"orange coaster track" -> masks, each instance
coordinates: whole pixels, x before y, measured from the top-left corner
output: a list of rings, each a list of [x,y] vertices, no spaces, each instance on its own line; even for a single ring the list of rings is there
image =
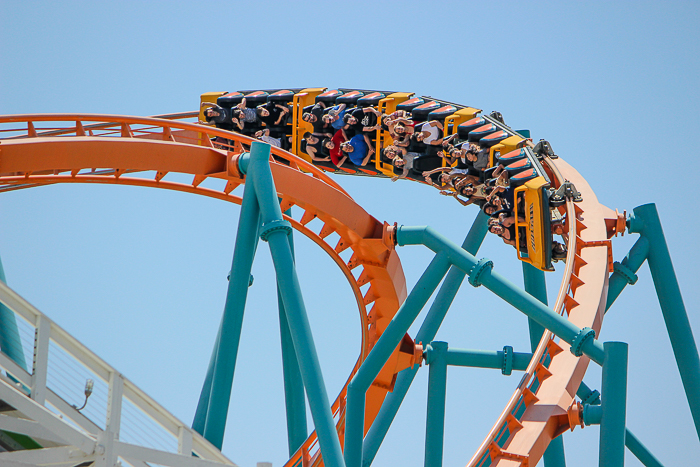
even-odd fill
[[[194,117],[196,112],[160,118],[75,114],[0,116],[3,137],[0,141],[0,190],[4,191],[58,183],[94,183],[133,185],[189,192],[241,204],[241,197],[235,192],[246,181],[238,171],[235,160],[253,140],[239,134],[179,120]],[[321,247],[343,271],[355,295],[361,320],[361,348],[349,382],[406,297],[406,284],[401,264],[392,244],[385,236],[387,224],[374,219],[336,183],[320,170],[301,158],[273,147],[272,154],[284,163],[270,161],[283,212],[294,205],[304,211],[299,221],[285,215],[293,227]],[[576,358],[565,345],[546,331],[521,383],[486,439],[468,464],[472,466],[494,465],[503,466],[536,464],[553,438],[572,427],[567,414],[589,362],[587,357]],[[602,323],[611,259],[610,237],[618,226],[615,213],[600,204],[584,179],[562,159],[552,160],[545,158],[545,164],[555,187],[567,180],[572,181],[583,196],[583,201],[575,205],[570,199],[565,207],[568,248],[567,264],[554,308],[579,327],[591,326],[598,333]],[[366,395],[365,433],[369,429],[398,372],[421,361],[421,356],[407,334]],[[323,462],[313,433],[286,465],[315,465]],[[343,442],[346,384],[332,406],[342,446]],[[193,176],[190,184],[178,183],[165,179],[171,172]],[[218,136],[232,141],[231,150],[216,149],[211,140]],[[226,181],[222,190],[203,187],[202,183],[208,178]],[[318,233],[305,225],[317,217],[324,224]],[[347,263],[338,255],[349,247],[354,252]],[[332,232],[341,237],[337,244],[331,246],[326,240]],[[359,287],[371,284],[364,294]]]

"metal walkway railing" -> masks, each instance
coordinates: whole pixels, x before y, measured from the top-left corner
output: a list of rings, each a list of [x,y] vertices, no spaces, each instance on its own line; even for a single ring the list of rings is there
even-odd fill
[[[115,369],[102,360],[7,286],[0,281],[0,301],[14,312],[25,355],[34,354],[31,375],[4,353],[0,353],[0,368],[6,373],[0,375],[0,400],[5,401],[0,418],[0,430],[21,434],[31,438],[31,449],[0,453],[0,464],[9,461],[24,465],[74,465],[92,461],[98,465],[113,465],[118,460],[136,467],[146,467],[146,462],[176,467],[235,465],[216,448],[152,399]],[[95,385],[84,409],[76,409],[85,400],[84,385],[89,378]]]

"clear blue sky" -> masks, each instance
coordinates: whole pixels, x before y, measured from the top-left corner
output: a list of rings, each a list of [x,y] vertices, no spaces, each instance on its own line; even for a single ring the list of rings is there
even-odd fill
[[[0,4],[0,114],[74,112],[144,115],[194,110],[201,92],[243,89],[323,86],[410,91],[501,113],[513,128],[530,128],[534,139],[544,138],[589,181],[602,203],[622,211],[650,202],[657,203],[693,329],[699,334],[697,263],[697,179],[700,168],[694,145],[700,128],[698,6],[697,2],[343,2],[26,2],[2,0]],[[158,190],[101,186],[54,186],[0,195],[0,253],[9,285],[184,421],[192,420],[224,302],[239,207],[218,201]],[[647,266],[642,267],[637,285],[627,290],[606,317],[601,339],[630,342],[628,426],[666,466],[694,463],[700,450]],[[258,250],[223,452],[242,467],[269,460],[279,467],[287,459],[274,281],[267,246]],[[350,290],[328,259],[297,234],[300,275],[330,396],[334,399],[358,355],[358,321]],[[482,370],[450,369],[444,465],[465,465],[495,420],[520,379]],[[456,242],[461,242],[476,213],[416,183],[337,177],[353,197],[378,219],[408,225],[430,225]],[[528,350],[526,318],[482,290],[465,286],[437,337],[454,347],[496,350],[510,344],[519,352]],[[374,465],[422,464],[427,374],[425,367],[419,374]],[[569,467],[597,465],[598,427],[590,427],[563,435]],[[511,249],[489,237],[480,254],[493,259],[498,271],[521,284],[520,269]],[[422,248],[405,246],[400,252],[410,289],[432,256]],[[633,234],[614,240],[614,257],[620,261],[635,240]],[[598,389],[601,372],[592,366],[585,380]],[[549,296],[556,293],[560,270],[550,276]],[[628,453],[627,465],[638,465]]]

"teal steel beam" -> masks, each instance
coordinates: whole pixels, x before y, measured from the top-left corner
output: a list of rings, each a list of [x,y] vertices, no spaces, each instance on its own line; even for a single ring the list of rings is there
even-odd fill
[[[583,419],[585,425],[600,424],[602,416],[600,394],[598,390],[592,390],[582,381],[576,394],[580,398],[584,408]],[[625,445],[637,458],[644,465],[648,467],[662,467],[662,465],[655,457],[627,427],[625,433]]]
[[[545,277],[544,272],[525,262],[521,262],[522,266],[525,291],[537,299],[545,305],[548,305]],[[544,333],[544,327],[528,316],[529,337],[530,336],[531,351],[534,352],[538,345]]]
[[[532,353],[498,351],[471,350],[469,349],[450,349],[446,351],[446,363],[450,366],[457,366],[477,368],[500,369],[506,374],[511,374],[506,368],[512,370],[525,371],[532,357]]]
[[[447,381],[447,358],[448,346],[447,342],[433,341],[426,352],[426,362],[429,366],[429,375],[427,405],[424,463],[424,467],[441,467],[443,459],[445,410]]]
[[[642,236],[635,243],[626,256],[621,262],[614,262],[614,272],[609,279],[608,293],[606,305],[606,312],[611,306],[626,286],[635,284],[637,280],[636,273],[647,258],[649,250],[649,240]]]
[[[252,142],[250,156],[240,161],[238,169],[247,174],[247,186],[251,182],[259,201],[263,224],[260,237],[269,244],[277,279],[277,283],[282,296],[293,343],[300,369],[325,466],[330,467],[343,467],[344,463],[338,435],[336,431],[321,369],[296,272],[288,238],[291,228],[289,222],[283,220],[276,190],[269,164],[270,145],[259,142]]]
[[[293,456],[307,438],[306,402],[304,392],[304,388],[288,322],[281,293],[278,286],[277,290],[280,328],[280,338],[281,344],[285,399],[289,457]],[[293,233],[289,234],[288,239],[291,253],[294,255]],[[291,218],[291,208],[285,214]]]
[[[697,348],[682,297],[655,204],[647,204],[634,209],[629,221],[629,230],[640,234],[649,241],[648,262],[672,347],[698,436],[700,437],[700,361]]]
[[[624,428],[624,444],[637,459],[644,465],[648,467],[662,467],[661,463],[641,442],[629,429]],[[599,405],[591,405],[585,404],[583,411],[583,421],[586,426],[595,425],[600,425],[602,421],[603,415],[604,407]],[[601,465],[608,465],[601,462]],[[619,432],[617,436],[619,439]],[[601,438],[603,436],[601,432]]]
[[[362,463],[364,426],[365,398],[366,392],[410,326],[416,318],[447,272],[450,265],[446,255],[439,252],[433,259],[370,352],[347,387],[345,434],[344,454],[346,467],[360,467]]]
[[[625,435],[625,445],[636,458],[646,467],[663,467],[659,460],[653,455],[629,429],[627,429]]]
[[[387,394],[379,412],[365,438],[363,445],[362,467],[369,467],[374,459],[393,420],[418,371],[418,368],[407,368],[399,373],[393,391]],[[432,342],[466,275],[461,269],[453,266],[449,270],[415,338],[416,343]],[[461,247],[472,254],[476,254],[482,243],[487,231],[487,221],[489,217],[483,211],[479,211]]]
[[[648,467],[663,467],[660,462],[641,442],[629,429],[625,428],[624,433],[624,444],[637,459],[644,465]],[[602,421],[604,407],[600,405],[593,405],[585,404],[583,410],[583,422],[586,426],[595,425],[600,425]]]
[[[429,366],[429,378],[426,426],[425,457],[424,466],[429,467],[441,467],[443,458],[444,436],[444,426],[447,374],[447,366],[459,366],[501,369],[503,373],[509,375],[512,369],[522,370],[526,369],[532,357],[532,353],[493,352],[458,349],[449,349],[446,342],[434,341],[426,347],[424,354],[426,362]]]
[[[585,354],[597,363],[602,365],[604,357],[603,345],[594,338],[594,331],[589,328],[581,329],[563,317],[553,311],[529,294],[512,284],[497,273],[492,271],[493,266],[491,261],[484,259],[478,261],[470,254],[461,249],[429,227],[410,227],[402,226],[397,229],[396,236],[398,245],[422,244],[437,253],[445,253],[452,263],[469,274],[471,284],[475,286],[483,285],[512,306],[528,316],[572,346],[572,350],[576,355]]]
[[[217,334],[207,371],[192,424],[192,429],[199,433],[201,435],[203,435],[207,417],[207,411],[211,394],[211,387],[214,371],[216,364],[217,350],[220,344],[221,332],[221,324],[217,332],[217,333]]]
[[[545,305],[548,305],[545,276],[544,271],[538,269],[526,262],[521,262],[522,266],[525,291],[537,299]],[[566,463],[564,450],[563,437],[560,436],[552,439],[543,456],[545,467],[565,467]],[[544,333],[544,327],[528,316],[528,323],[531,351],[535,351]]]
[[[192,425],[192,428],[199,433],[203,435],[206,422],[207,413],[211,392],[211,386],[214,370],[216,363],[217,353],[220,343],[222,329],[221,326],[223,318],[217,333],[205,379],[196,410]],[[252,285],[252,274],[249,281],[249,286]],[[227,280],[230,280],[230,271],[227,278]]]
[[[215,350],[216,354],[212,358],[214,364],[211,379],[211,386],[204,424],[203,436],[215,446],[221,450],[224,435],[242,326],[244,312],[253,261],[258,241],[257,237],[260,220],[260,210],[253,186],[246,183],[242,203],[226,300],[220,328],[220,336]]]
[[[583,404],[600,405],[601,401],[600,398],[600,394],[598,390],[592,390],[582,381],[578,389],[576,394],[581,400]]]
[[[626,420],[627,368],[628,362],[628,344],[621,342],[604,342],[605,356],[602,374],[602,386],[603,402],[601,406],[589,406],[595,409],[602,408],[602,416],[600,422],[599,462],[600,467],[622,467],[624,463]]]
[[[20,338],[15,313],[0,302],[0,350],[4,353],[25,371],[28,371]],[[6,280],[1,259],[0,260],[0,281],[6,284]]]

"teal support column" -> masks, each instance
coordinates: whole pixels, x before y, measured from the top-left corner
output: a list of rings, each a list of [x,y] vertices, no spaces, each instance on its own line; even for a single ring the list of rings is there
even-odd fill
[[[577,396],[580,398],[584,408],[584,423],[587,425],[596,424],[600,424],[602,416],[602,412],[600,394],[598,390],[591,390],[586,384],[582,382],[577,392]],[[656,458],[627,427],[625,433],[625,445],[637,458],[644,465],[648,467],[662,467],[662,464]]]
[[[600,423],[599,466],[604,467],[620,467],[624,466],[626,419],[627,366],[628,362],[628,344],[621,342],[604,342],[605,356],[602,374],[602,389],[603,401],[602,406],[589,406],[595,409],[602,407],[602,415]]]
[[[572,346],[571,351],[578,356],[585,354],[597,363],[602,365],[604,357],[603,345],[594,338],[595,332],[589,328],[581,329],[540,302],[529,294],[520,289],[492,270],[493,266],[492,262],[484,259],[478,261],[473,256],[455,245],[429,227],[410,227],[402,226],[397,229],[396,236],[398,245],[421,244],[435,252],[446,254],[450,262],[469,274],[469,282],[475,286],[483,285],[508,303],[551,331]]]
[[[375,345],[347,387],[345,445],[344,453],[346,467],[361,467],[362,461],[364,426],[365,396],[368,389],[410,326],[416,318],[447,272],[450,265],[446,255],[438,253],[433,259]]]
[[[614,302],[627,285],[634,285],[637,280],[636,273],[647,258],[649,250],[649,243],[648,239],[644,237],[640,237],[622,261],[614,263],[614,273],[610,276],[606,306],[606,312]]]
[[[448,346],[447,342],[433,341],[427,348],[425,353],[426,362],[429,366],[429,375],[427,409],[424,466],[428,467],[441,467],[443,459],[445,409],[447,380],[447,361],[446,357]]]
[[[524,285],[525,291],[537,299],[545,305],[548,305],[545,276],[544,272],[527,263],[522,262]],[[543,456],[545,467],[565,467],[566,463],[563,440],[563,436],[559,436],[551,440],[551,441]],[[544,332],[544,328],[539,323],[535,322],[532,318],[528,317],[528,321],[531,351],[534,352],[540,341]]]
[[[307,438],[306,403],[303,383],[291,335],[281,292],[278,287],[278,299],[280,331],[285,398],[288,444],[290,458],[294,454]],[[288,239],[291,253],[294,255],[293,233],[289,234]],[[291,217],[291,207],[285,214]]]
[[[192,428],[199,433],[203,435],[206,422],[207,414],[211,392],[211,385],[217,357],[217,351],[220,345],[223,318],[216,335],[216,337],[202,390],[200,396],[192,425]],[[252,285],[252,274],[249,281],[249,286]],[[227,279],[230,280],[230,272]]]
[[[246,183],[243,198],[226,300],[220,328],[220,336],[216,350],[211,381],[211,389],[205,419],[203,436],[220,450],[222,446],[239,344],[248,287],[250,282],[250,274],[258,240],[259,215],[260,211],[253,187]]]
[[[207,414],[211,392],[211,387],[214,371],[216,364],[217,350],[220,344],[221,332],[221,327],[220,325],[215,341],[207,371],[194,417],[192,425],[192,429],[202,435],[204,434],[204,429],[206,424]]]
[[[544,272],[525,262],[521,262],[522,266],[525,291],[537,299],[545,305],[548,305],[545,277]],[[534,352],[541,339],[545,328],[528,316],[528,321],[531,349]]]
[[[287,235],[291,232],[290,224],[283,220],[274,183],[269,164],[270,146],[260,142],[252,142],[248,165],[243,159],[238,167],[248,176],[247,184],[252,182],[259,201],[263,223],[261,238],[268,242],[275,268],[278,286],[282,296],[290,331],[301,373],[324,462],[327,467],[344,467],[342,452],[334,423],[329,401],[299,284]]]
[[[0,350],[5,354],[24,370],[28,371],[25,360],[18,329],[15,313],[0,302]],[[6,280],[1,260],[0,261],[0,281],[6,284]]]
[[[393,391],[387,395],[376,418],[364,439],[362,461],[363,467],[369,467],[374,459],[393,420],[418,371],[418,368],[407,368],[399,373]],[[433,340],[466,275],[461,269],[453,266],[449,270],[415,338],[415,343],[427,343]],[[484,239],[487,229],[487,221],[489,216],[479,211],[461,247],[472,254],[476,254]]]
[[[629,220],[629,230],[640,234],[649,241],[648,262],[671,344],[679,370],[698,436],[700,437],[700,359],[673,267],[671,259],[656,208],[655,204],[647,204],[634,209],[633,214]]]

